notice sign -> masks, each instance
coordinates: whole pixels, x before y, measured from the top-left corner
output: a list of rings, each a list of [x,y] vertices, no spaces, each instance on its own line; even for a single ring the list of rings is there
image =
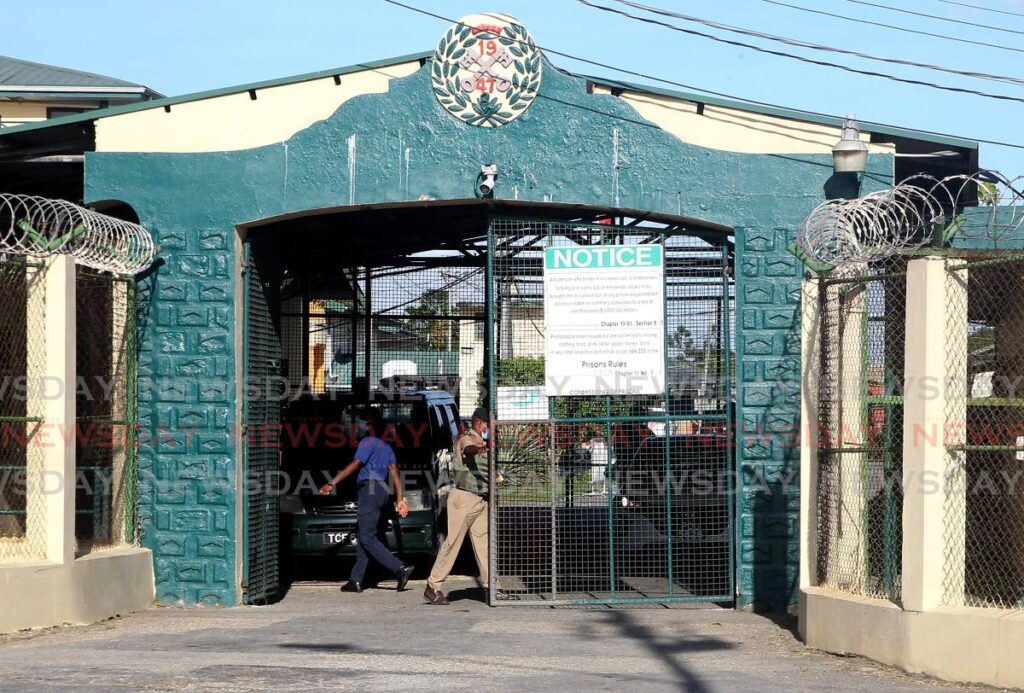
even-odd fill
[[[662,246],[653,244],[546,248],[544,263],[545,344],[545,393],[549,396],[589,395],[663,395],[665,387],[664,359],[665,339],[664,253]]]

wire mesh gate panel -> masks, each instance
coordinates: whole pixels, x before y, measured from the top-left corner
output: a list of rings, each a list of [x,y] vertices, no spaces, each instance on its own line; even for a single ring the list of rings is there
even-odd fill
[[[857,594],[899,601],[901,584],[903,400],[906,303],[906,258],[898,257],[882,262],[845,267],[840,271],[825,273],[818,278],[821,351],[819,406],[819,460],[817,502],[818,584]]]
[[[338,267],[333,277],[316,277],[311,281],[304,276],[284,282],[280,295],[283,369],[292,396],[304,392],[317,396],[351,393],[362,386],[370,396],[385,391],[444,389],[461,402],[460,409],[466,418],[480,402],[480,381],[484,360],[484,258],[444,257],[439,253],[415,263],[370,267]]]
[[[528,219],[494,218],[490,226],[487,285],[489,366],[488,395],[494,420],[491,495],[491,595],[498,586],[522,598],[514,603],[568,604],[689,601],[730,601],[734,598],[733,529],[733,374],[731,247],[661,226],[560,223]],[[667,392],[656,396],[545,396],[545,318],[543,254],[547,248],[655,244],[664,252],[664,365]]]
[[[44,447],[33,443],[45,422],[40,388],[46,360],[45,337],[45,267],[40,263],[18,259],[0,259],[0,389],[0,518],[0,561],[38,559],[45,555],[45,522],[42,493],[32,484],[42,476]]]
[[[1017,609],[1024,607],[1024,257],[1019,252],[946,259],[947,307],[947,363],[945,444],[947,453],[945,523],[945,600],[946,604]]]
[[[245,332],[246,377],[244,422],[246,483],[244,488],[246,527],[246,542],[243,599],[249,604],[266,600],[275,596],[279,589],[279,495],[273,483],[279,468],[279,446],[274,437],[280,432],[281,408],[280,378],[281,374],[281,346],[268,298],[269,283],[261,275],[260,264],[254,260],[251,245],[247,244],[245,272]]]
[[[136,315],[134,279],[114,276],[81,266],[76,266],[76,365],[78,382],[76,388],[76,476],[75,480],[77,553],[81,555],[95,549],[135,543],[137,539],[136,394]]]

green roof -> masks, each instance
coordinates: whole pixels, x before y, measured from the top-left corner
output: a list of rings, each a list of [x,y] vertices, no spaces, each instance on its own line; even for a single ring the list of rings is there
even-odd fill
[[[61,94],[66,92],[83,93],[99,92],[104,93],[133,93],[160,96],[143,85],[102,75],[23,60],[0,55],[0,92],[39,93],[52,93]]]
[[[433,50],[388,59],[363,63],[305,74],[171,97],[160,98],[140,103],[116,106],[0,130],[0,137],[38,129],[82,122],[138,111],[209,99],[258,89],[275,87],[390,66],[417,60],[424,61],[433,57]],[[614,88],[669,97],[693,102],[717,105],[800,121],[841,126],[844,119],[800,110],[761,105],[737,99],[728,99],[700,93],[668,90],[606,78],[579,75],[585,79]],[[977,149],[978,143],[970,139],[861,121],[862,131],[973,149]]]

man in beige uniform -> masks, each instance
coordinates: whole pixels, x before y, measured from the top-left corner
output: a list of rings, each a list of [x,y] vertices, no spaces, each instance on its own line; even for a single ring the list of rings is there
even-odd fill
[[[488,543],[489,533],[489,471],[487,442],[489,422],[489,414],[486,409],[478,408],[472,416],[471,427],[461,434],[455,442],[453,463],[454,485],[447,498],[448,535],[438,552],[424,594],[427,603],[446,606],[449,602],[442,590],[442,585],[448,576],[457,557],[467,531],[470,535],[482,584],[488,584],[489,578]],[[495,596],[499,599],[509,599],[514,598],[499,588]]]

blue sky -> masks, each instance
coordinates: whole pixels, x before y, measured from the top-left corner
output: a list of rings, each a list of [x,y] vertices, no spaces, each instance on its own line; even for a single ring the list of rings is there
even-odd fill
[[[447,24],[376,0],[35,0],[5,7],[2,54],[101,73],[143,83],[163,93],[173,95],[312,71],[432,49]],[[540,45],[650,75],[751,99],[833,114],[855,113],[860,119],[954,134],[1024,144],[1024,104],[938,91],[791,61],[686,35],[593,10],[571,0],[405,0],[410,4],[453,18],[480,11],[501,11],[520,18]],[[1001,51],[856,24],[771,5],[762,0],[695,1],[645,0],[648,4],[743,27],[894,58],[1024,78],[1024,53]],[[786,0],[796,4],[870,20],[1024,49],[1024,17],[996,14],[930,0],[874,0],[913,10],[1022,32],[1015,34],[904,15],[843,0]],[[795,49],[750,39],[756,43],[872,70],[1024,98],[1024,87]],[[982,144],[981,165],[1013,177],[1024,173],[1024,150]],[[552,55],[553,63],[569,70],[642,81]],[[1024,0],[962,0],[974,4],[1024,13]],[[615,0],[594,0],[612,6]]]

